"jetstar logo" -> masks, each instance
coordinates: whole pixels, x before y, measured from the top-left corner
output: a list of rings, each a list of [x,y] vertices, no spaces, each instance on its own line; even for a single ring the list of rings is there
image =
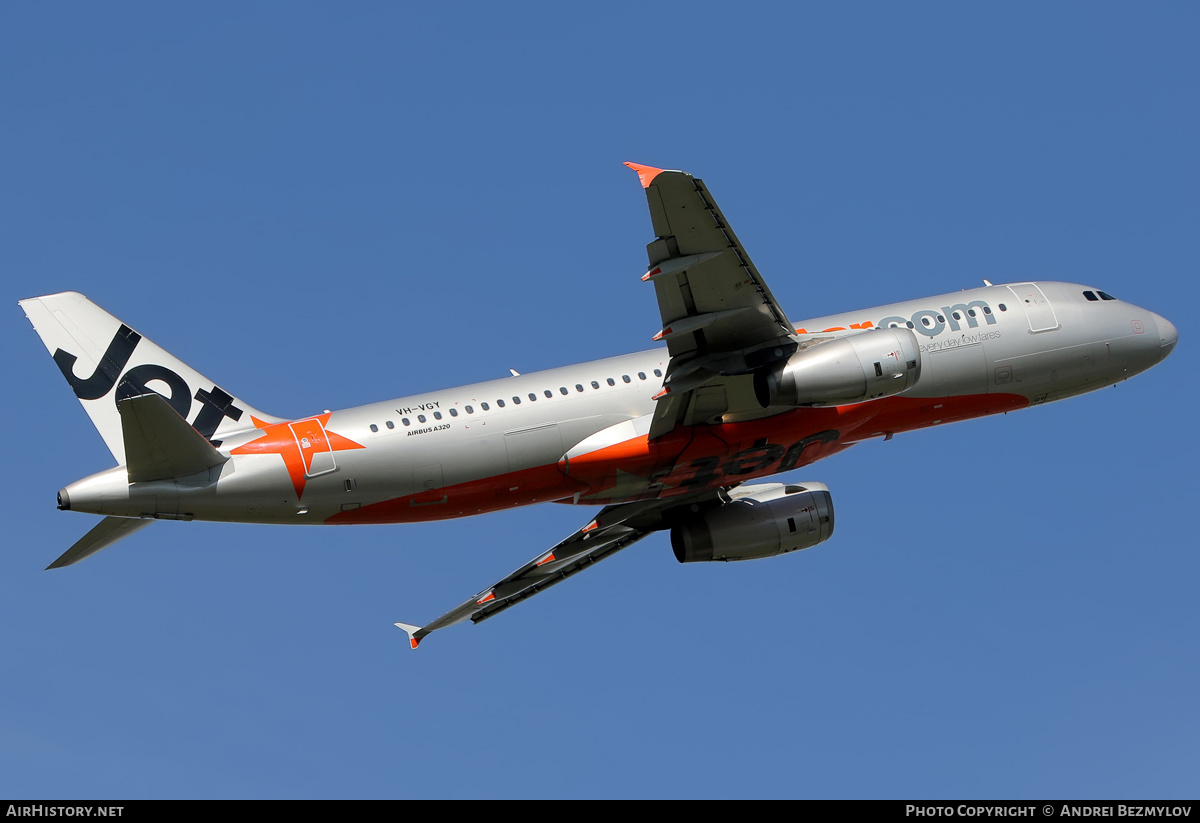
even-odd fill
[[[73,369],[78,356],[59,348],[54,352],[53,358],[79,400],[94,400],[102,398],[115,388],[114,402],[158,390],[148,388],[147,383],[156,382],[167,387],[169,394],[158,391],[178,414],[186,420],[190,412],[193,399],[200,403],[200,408],[190,424],[216,447],[222,442],[211,438],[225,417],[238,421],[244,412],[233,404],[233,397],[215,385],[210,389],[197,389],[194,394],[186,381],[173,370],[156,364],[143,364],[124,371],[142,337],[123,323],[110,342],[93,373],[84,379],[76,376]]]
[[[691,488],[721,485],[734,478],[741,482],[749,476],[755,477],[789,471],[813,461],[813,455],[804,456],[807,448],[815,446],[828,446],[837,442],[840,436],[839,431],[831,429],[815,433],[799,440],[787,447],[777,444],[765,444],[748,448],[732,455],[717,455],[692,460],[687,469],[695,470],[693,474],[679,482],[679,486]]]
[[[953,332],[960,331],[963,323],[969,328],[978,328],[981,319],[988,325],[995,325],[997,321],[990,306],[984,300],[974,300],[968,303],[959,303],[935,309],[920,309],[908,317],[894,315],[885,317],[874,324],[870,321],[812,331],[802,328],[796,330],[799,334],[871,329],[877,326],[882,328],[893,327],[906,327],[921,335],[932,338],[948,329]]]
[[[261,437],[242,446],[232,449],[231,454],[279,454],[282,458],[297,495],[297,500],[302,497],[308,478],[324,472],[317,469],[315,461],[319,455],[332,456],[332,452],[366,448],[361,444],[327,429],[331,413],[325,414],[304,420],[270,424],[252,417],[252,423],[264,432]]]

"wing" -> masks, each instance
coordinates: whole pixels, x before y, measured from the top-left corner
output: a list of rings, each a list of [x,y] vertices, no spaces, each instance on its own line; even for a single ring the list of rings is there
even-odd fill
[[[396,622],[396,626],[409,633],[411,648],[416,649],[421,639],[434,631],[469,619],[476,624],[560,582],[641,539],[651,531],[629,527],[621,523],[599,528],[594,521],[535,559],[434,621],[422,627]]]
[[[650,432],[652,439],[667,433],[678,424],[692,425],[765,415],[753,391],[753,372],[791,355],[798,348],[794,329],[701,180],[679,171],[667,171],[632,163],[625,164],[637,172],[645,189],[656,239],[647,246],[650,267],[643,279],[654,283],[663,325],[654,339],[666,341],[671,359]]]
[[[398,622],[394,624],[408,633],[411,647],[415,650],[423,638],[432,632],[469,619],[476,624],[554,585],[631,545],[651,533],[668,527],[675,512],[696,505],[708,505],[720,500],[720,490],[707,490],[697,494],[673,499],[665,503],[657,500],[607,506],[587,525],[522,567],[427,625],[421,627]]]

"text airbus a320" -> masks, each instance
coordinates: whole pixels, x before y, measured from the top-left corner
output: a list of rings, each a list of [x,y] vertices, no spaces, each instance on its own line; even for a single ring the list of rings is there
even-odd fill
[[[19,303],[119,464],[61,489],[58,507],[105,518],[50,566],[72,564],[159,519],[322,524],[399,523],[448,519],[547,501],[600,507],[580,530],[423,627],[401,623],[414,649],[428,633],[464,620],[482,621],[654,533],[666,529],[680,562],[765,558],[817,545],[833,535],[834,515],[830,491],[820,483],[751,483],[811,464],[865,440],[1040,404],[1115,384],[1160,362],[1174,349],[1178,332],[1168,320],[1088,285],[1041,281],[996,285],[793,323],[778,304],[701,179],[632,163],[646,192],[654,233],[645,280],[653,284],[662,320],[658,349],[295,419],[267,415],[203,376],[75,292],[32,298]]]

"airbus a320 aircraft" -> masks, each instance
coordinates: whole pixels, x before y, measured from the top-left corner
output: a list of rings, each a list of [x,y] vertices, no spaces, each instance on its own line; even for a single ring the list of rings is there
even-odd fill
[[[61,489],[57,507],[105,518],[49,567],[68,566],[159,519],[306,524],[398,523],[453,518],[546,501],[601,507],[580,530],[442,616],[421,627],[400,623],[414,649],[429,632],[466,620],[482,621],[659,530],[667,530],[679,562],[764,558],[814,546],[831,537],[835,518],[830,493],[822,483],[754,484],[750,481],[805,466],[871,438],[1033,406],[1115,384],[1162,361],[1175,347],[1178,332],[1169,321],[1091,286],[1054,282],[1026,282],[980,288],[792,324],[773,296],[702,181],[687,174],[630,163],[646,191],[655,238],[648,246],[649,266],[642,279],[654,285],[662,320],[659,349],[295,419],[266,415],[206,378],[75,292],[32,298],[20,304],[119,464]]]

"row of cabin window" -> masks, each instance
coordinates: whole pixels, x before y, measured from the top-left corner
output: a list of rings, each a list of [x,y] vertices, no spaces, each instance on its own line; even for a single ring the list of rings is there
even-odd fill
[[[424,423],[428,421],[425,414],[417,414],[417,423]],[[443,420],[442,411],[434,411],[432,417],[436,420]],[[451,417],[456,417],[460,414],[456,408],[451,408],[447,410]],[[463,410],[468,414],[473,414],[475,410],[472,405],[466,405]],[[405,426],[410,426],[412,421],[407,417],[403,417],[400,422]],[[481,402],[480,406],[482,411],[490,410],[489,402]],[[519,405],[522,401],[520,396],[512,396],[513,405]],[[627,384],[632,383],[632,378],[628,375],[622,375],[622,381]],[[553,393],[549,388],[543,391],[545,398],[553,398]],[[637,372],[638,379],[644,381],[648,379],[647,375],[643,372]],[[537,400],[537,393],[529,392],[528,399],[532,402]],[[505,400],[499,399],[495,402],[500,409],[506,406]],[[559,387],[560,395],[568,395],[569,391],[567,387]],[[580,393],[585,391],[583,384],[575,384],[576,391]],[[590,382],[593,389],[600,389],[600,383],[594,380]],[[370,424],[370,431],[379,432],[378,424]],[[395,424],[389,420],[385,424],[388,429],[395,429]],[[606,382],[610,386],[616,386],[614,378],[607,378]],[[656,377],[663,377],[660,369],[653,370]]]

